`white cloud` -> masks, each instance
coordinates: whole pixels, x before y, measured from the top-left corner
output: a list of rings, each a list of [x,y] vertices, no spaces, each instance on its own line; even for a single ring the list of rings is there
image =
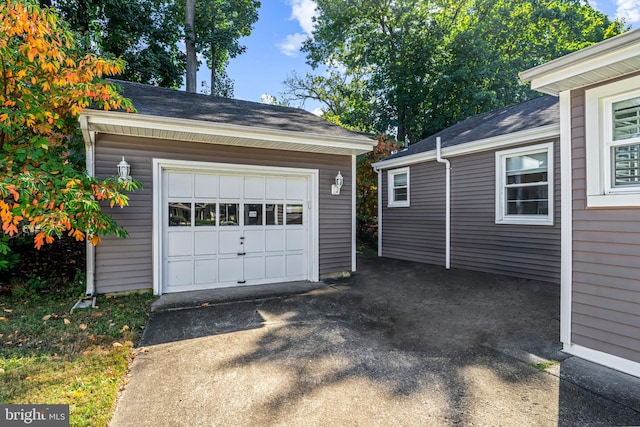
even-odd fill
[[[640,0],[616,0],[617,7],[616,16],[622,18],[624,18],[627,23],[632,25],[640,23]]]
[[[277,45],[280,49],[281,53],[288,56],[296,56],[305,40],[307,39],[307,34],[297,33],[287,35],[285,39]]]
[[[292,8],[292,13],[290,19],[298,21],[301,27],[306,34],[312,33],[314,28],[313,17],[317,16],[317,12],[316,10],[317,6],[314,0],[290,0],[289,3]]]
[[[588,0],[589,5],[594,9],[596,10],[600,10],[598,6],[598,4],[596,0]]]
[[[287,0],[292,9],[290,20],[296,20],[303,31],[303,33],[296,33],[287,35],[284,40],[277,45],[282,53],[288,56],[296,56],[304,41],[310,36],[313,31],[314,27],[313,17],[317,16],[316,6],[317,6],[314,0]]]

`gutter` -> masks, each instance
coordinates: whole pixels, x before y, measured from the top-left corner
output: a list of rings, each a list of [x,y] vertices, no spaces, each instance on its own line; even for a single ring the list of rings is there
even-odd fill
[[[445,164],[446,175],[445,176],[445,203],[446,207],[445,212],[445,268],[450,270],[450,254],[451,250],[450,245],[450,174],[451,168],[449,160],[441,157],[441,137],[436,137],[436,158],[437,162]]]
[[[377,207],[378,245],[378,257],[382,257],[382,216],[383,212],[382,205],[382,195],[381,191],[382,185],[382,176],[380,171],[377,166],[373,166],[374,172],[378,175],[377,179],[378,183],[377,190],[377,196],[378,200]]]

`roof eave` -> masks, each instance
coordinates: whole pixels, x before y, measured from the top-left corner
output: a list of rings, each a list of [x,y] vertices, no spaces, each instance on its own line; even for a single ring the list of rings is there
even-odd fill
[[[110,111],[87,109],[80,114],[80,123],[85,137],[91,133],[105,133],[126,136],[186,141],[215,144],[309,152],[349,155],[357,155],[371,151],[377,142],[363,136],[348,137],[281,130],[260,127],[211,122]]]
[[[457,145],[442,148],[442,157],[453,157],[486,151],[500,149],[526,143],[532,143],[559,137],[560,128],[559,124],[551,124],[521,131],[464,143]],[[428,151],[377,162],[372,165],[374,169],[379,170],[408,166],[414,164],[436,160],[436,150]]]
[[[622,34],[530,69],[520,73],[520,79],[524,82],[531,82],[532,89],[545,93],[557,96],[560,92],[587,86],[635,72],[640,68],[640,30],[634,30]]]

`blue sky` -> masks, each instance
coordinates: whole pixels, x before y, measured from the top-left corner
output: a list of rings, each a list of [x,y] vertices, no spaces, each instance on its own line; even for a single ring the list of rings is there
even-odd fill
[[[282,83],[294,70],[302,75],[313,70],[305,62],[305,55],[298,50],[301,43],[312,30],[312,17],[314,13],[315,4],[313,0],[262,0],[262,5],[259,11],[259,21],[255,24],[252,35],[241,40],[247,48],[245,53],[231,60],[228,69],[228,74],[235,82],[235,98],[259,102],[262,94],[266,93],[281,98],[280,94],[284,89]],[[589,0],[594,7],[612,17],[624,17],[633,28],[640,28],[640,0]],[[198,77],[198,82],[209,79],[208,71],[203,70]],[[319,104],[308,102],[304,108],[311,110],[318,108]]]

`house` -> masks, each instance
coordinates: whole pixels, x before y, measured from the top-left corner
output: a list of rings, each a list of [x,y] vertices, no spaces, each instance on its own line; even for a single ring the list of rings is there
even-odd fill
[[[290,281],[318,281],[324,277],[348,274],[355,270],[355,156],[371,150],[375,141],[348,131],[304,110],[209,96],[126,82],[116,82],[138,110],[138,114],[85,109],[79,119],[85,142],[88,172],[100,178],[116,175],[118,163],[129,164],[131,176],[143,182],[144,189],[131,194],[128,208],[110,210],[109,214],[130,233],[127,239],[107,237],[97,247],[87,246],[87,294],[105,293],[152,288],[155,294]]]
[[[544,96],[517,105],[472,117],[414,144],[374,165],[379,177],[378,248],[380,256],[542,280],[560,283],[560,181],[558,100],[552,96]],[[450,166],[449,201],[447,197],[447,165],[437,161],[436,139],[441,139],[441,160],[446,159]],[[449,207],[449,227],[447,227],[447,203]]]
[[[561,169],[568,172],[562,176],[562,193],[561,341],[566,352],[640,377],[640,30],[634,30],[612,38],[521,73],[521,79],[530,83],[533,89],[559,97]]]
[[[640,30],[633,30],[521,73],[521,79],[546,96],[471,118],[438,133],[374,165],[379,174],[379,255],[559,283],[561,287],[561,338],[564,352],[640,377]]]

